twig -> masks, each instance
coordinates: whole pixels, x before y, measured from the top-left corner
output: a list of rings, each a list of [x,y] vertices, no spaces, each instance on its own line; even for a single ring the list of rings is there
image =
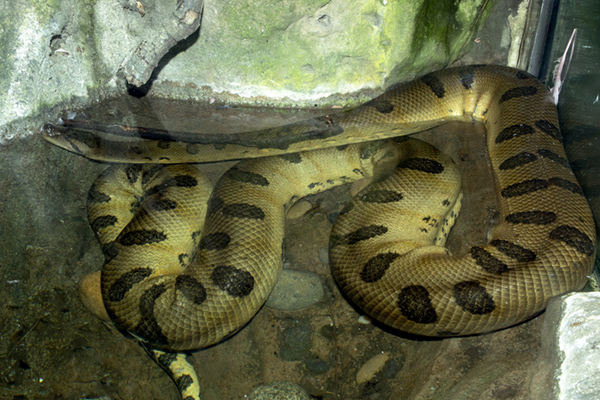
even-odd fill
[[[570,38],[567,44],[564,52],[562,56],[557,59],[558,63],[553,72],[554,86],[550,90],[555,104],[558,104],[559,96],[561,90],[567,75],[570,64],[573,56],[577,33],[577,29],[574,29]],[[566,60],[567,55],[570,51],[570,54],[567,63]],[[566,63],[566,68],[564,72],[564,80],[563,77],[563,69]]]
[[[13,352],[21,343],[25,338],[37,325],[40,322],[41,318],[40,318],[36,320],[36,321],[31,327],[31,328],[27,330],[24,335],[20,338],[10,350],[8,353],[0,355],[0,358],[8,358]]]

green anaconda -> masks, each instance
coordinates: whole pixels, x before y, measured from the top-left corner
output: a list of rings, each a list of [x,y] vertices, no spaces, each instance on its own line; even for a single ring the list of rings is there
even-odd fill
[[[564,154],[555,105],[543,83],[525,72],[501,66],[466,66],[439,71],[394,87],[358,108],[281,127],[236,135],[206,135],[182,137],[165,132],[148,136],[143,129],[131,133],[131,138],[113,138],[47,125],[46,136],[54,144],[94,159],[139,164],[107,170],[90,190],[91,224],[100,236],[131,216],[134,221],[103,242],[107,260],[102,273],[102,296],[111,318],[120,326],[154,347],[173,350],[197,349],[217,343],[243,327],[263,305],[281,271],[285,212],[296,199],[375,173],[384,165],[392,165],[391,172],[363,191],[342,211],[331,234],[330,257],[334,276],[345,294],[370,316],[398,330],[425,336],[456,336],[487,332],[514,325],[542,311],[551,297],[582,288],[594,262],[596,235],[590,208]],[[452,161],[428,145],[414,140],[363,142],[411,134],[451,121],[483,121],[487,131],[487,146],[492,166],[500,217],[485,246],[471,246],[465,254],[452,255],[442,246],[460,204],[460,177]],[[165,167],[160,164],[212,161],[254,157],[240,162],[222,177],[211,194],[200,187],[203,180],[188,166]],[[133,208],[128,194],[147,201]],[[161,251],[173,248],[169,257]]]

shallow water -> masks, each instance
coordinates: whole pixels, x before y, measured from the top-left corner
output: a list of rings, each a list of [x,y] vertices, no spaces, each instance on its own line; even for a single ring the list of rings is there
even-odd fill
[[[423,341],[409,338],[376,325],[359,323],[359,314],[340,293],[331,276],[326,256],[332,217],[343,205],[350,188],[342,187],[310,198],[311,208],[303,217],[286,222],[285,267],[313,272],[321,279],[326,294],[317,305],[298,311],[279,311],[264,307],[248,325],[228,341],[195,353],[191,358],[200,376],[204,400],[241,399],[257,385],[278,380],[292,381],[303,387],[314,399],[490,399],[535,399],[554,383],[545,373],[544,355],[540,353],[543,315],[510,329],[476,337]],[[136,343],[91,315],[78,300],[77,284],[81,277],[100,268],[104,259],[86,220],[85,201],[90,184],[106,166],[51,146],[38,135],[0,147],[0,331],[0,399],[178,399],[177,389],[160,367],[153,363]],[[100,103],[78,118],[90,117],[108,124],[142,125],[182,131],[213,132],[241,131],[285,124],[314,115],[324,115],[328,110],[282,110],[234,107],[224,104],[193,105],[183,102],[161,101],[150,98],[113,100]],[[448,241],[454,253],[483,242],[497,215],[481,126],[456,124],[418,135],[451,155],[461,168],[466,195],[461,215]],[[565,122],[594,127],[573,148],[571,160],[583,160],[574,166],[597,165],[598,107],[588,95],[597,89],[597,56],[580,71],[574,68],[573,89],[560,117]],[[373,379],[357,384],[357,375],[361,367],[383,351],[390,356]],[[599,209],[596,169],[579,171],[582,185],[589,190],[596,213]],[[202,165],[213,181],[234,163]],[[584,21],[579,17],[565,17],[563,21]],[[598,41],[591,38],[591,45],[596,51]],[[567,24],[561,28],[570,34],[571,25]],[[572,104],[583,99],[583,106]]]
[[[408,399],[528,399],[536,385],[537,358],[540,346],[541,317],[511,329],[478,337],[425,341],[411,339],[375,325],[358,323],[359,313],[347,302],[333,281],[325,257],[332,220],[348,197],[349,187],[340,187],[308,199],[312,206],[304,216],[287,222],[285,267],[316,273],[324,286],[325,296],[317,305],[298,311],[278,311],[264,307],[246,328],[226,342],[192,355],[200,377],[204,399],[240,399],[257,385],[281,379],[298,383],[315,399],[391,399],[400,397]],[[82,276],[102,267],[102,255],[86,220],[85,200],[88,187],[105,165],[53,147],[38,137],[13,143],[3,150],[2,168],[7,178],[2,181],[2,214],[12,217],[3,219],[0,299],[4,299],[0,319],[7,322],[0,327],[0,368],[7,393],[14,398],[95,398],[132,399],[142,395],[146,398],[176,399],[179,394],[171,381],[137,344],[87,312],[78,300],[77,283]],[[309,116],[316,111],[229,108],[216,105],[190,107],[182,103],[129,99],[126,103],[111,101],[85,112],[95,120],[168,128],[173,130],[232,131],[279,125]],[[461,215],[451,236],[449,247],[458,253],[468,246],[483,243],[496,213],[481,125],[452,124],[418,135],[451,155],[461,167],[466,195]],[[356,384],[356,374],[367,361],[383,351],[390,356],[377,375],[366,383]],[[233,163],[200,165],[214,180]],[[127,120],[124,115],[136,115],[136,121]]]

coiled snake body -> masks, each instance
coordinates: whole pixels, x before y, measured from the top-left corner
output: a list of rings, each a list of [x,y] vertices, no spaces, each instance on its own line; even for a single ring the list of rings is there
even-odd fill
[[[350,111],[267,130],[240,135],[200,136],[185,143],[167,133],[158,138],[135,139],[134,143],[102,139],[79,131],[47,126],[48,139],[62,147],[93,158],[111,161],[146,163],[176,163],[273,156],[240,162],[222,177],[211,195],[202,189],[202,179],[188,166],[135,165],[106,171],[90,190],[90,218],[93,228],[100,233],[118,228],[103,244],[107,259],[102,275],[103,299],[115,323],[157,348],[176,350],[196,349],[214,344],[240,329],[260,309],[278,277],[281,268],[285,213],[295,199],[375,173],[389,164],[395,168],[357,196],[340,214],[330,238],[330,256],[335,278],[348,297],[373,317],[396,329],[426,336],[457,336],[491,331],[514,325],[542,311],[551,297],[583,287],[595,256],[595,229],[588,203],[569,166],[562,146],[555,106],[542,82],[519,70],[495,66],[467,66],[440,71],[391,89],[381,96]],[[404,135],[436,126],[448,121],[482,121],[487,127],[487,143],[495,180],[500,218],[486,246],[473,246],[463,255],[450,255],[442,245],[460,206],[460,177],[452,161],[427,144],[413,140],[361,142]],[[121,220],[131,216],[132,209],[142,210],[119,234]],[[135,200],[120,200],[124,192],[133,190]],[[209,199],[203,228],[204,212],[200,206]],[[172,248],[172,256],[164,256],[163,250]]]

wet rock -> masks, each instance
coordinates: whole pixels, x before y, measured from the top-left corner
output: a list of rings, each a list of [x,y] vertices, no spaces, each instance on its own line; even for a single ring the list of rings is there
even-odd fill
[[[85,2],[65,0],[37,3],[0,2],[0,21],[7,46],[0,46],[0,107],[0,140],[29,134],[25,128],[15,132],[4,129],[3,125],[44,112],[47,106],[79,107],[105,97],[125,92],[125,77],[136,86],[145,82],[163,52],[191,32],[195,32],[176,46],[170,55],[162,59],[165,64],[151,86],[154,94],[164,98],[194,99],[213,97],[217,92],[222,100],[257,99],[262,98],[272,102],[282,99],[283,104],[294,102],[313,105],[317,100],[335,94],[378,88],[413,76],[419,70],[426,71],[447,63],[453,56],[451,49],[466,41],[479,13],[472,1],[464,1],[462,6],[436,7],[435,2],[417,7],[397,7],[378,0],[358,0],[335,2],[296,1],[282,5],[273,0],[216,2],[208,3],[202,17],[201,35],[197,29],[202,1],[119,1]],[[29,122],[27,128],[38,128],[43,118],[39,115],[39,122]],[[418,44],[419,51],[415,53],[413,41]],[[432,27],[428,20],[439,21]]]
[[[310,347],[311,333],[311,329],[309,325],[301,322],[301,323],[284,331],[283,336],[283,341],[281,351],[281,357],[288,361],[295,361],[302,360],[307,354]]]
[[[321,335],[322,336],[327,339],[332,340],[335,336],[335,330],[333,324],[329,324],[331,325],[323,325],[319,331]]]
[[[313,273],[288,269],[284,269],[280,277],[271,294],[265,304],[268,307],[279,310],[291,311],[298,310],[311,306],[320,301],[324,294],[323,287],[319,276]]]
[[[314,375],[321,375],[329,371],[331,367],[329,363],[317,357],[313,357],[306,360],[304,364],[308,372]]]
[[[285,381],[275,381],[268,384],[261,385],[253,390],[247,397],[250,400],[310,400],[310,397],[303,388],[293,382]]]
[[[539,362],[540,367],[536,374],[537,387],[539,391],[535,398],[569,400],[600,399],[600,387],[597,380],[600,375],[600,348],[598,344],[600,340],[600,292],[576,293],[567,296],[554,298],[550,301],[546,312],[542,337],[542,350]]]

